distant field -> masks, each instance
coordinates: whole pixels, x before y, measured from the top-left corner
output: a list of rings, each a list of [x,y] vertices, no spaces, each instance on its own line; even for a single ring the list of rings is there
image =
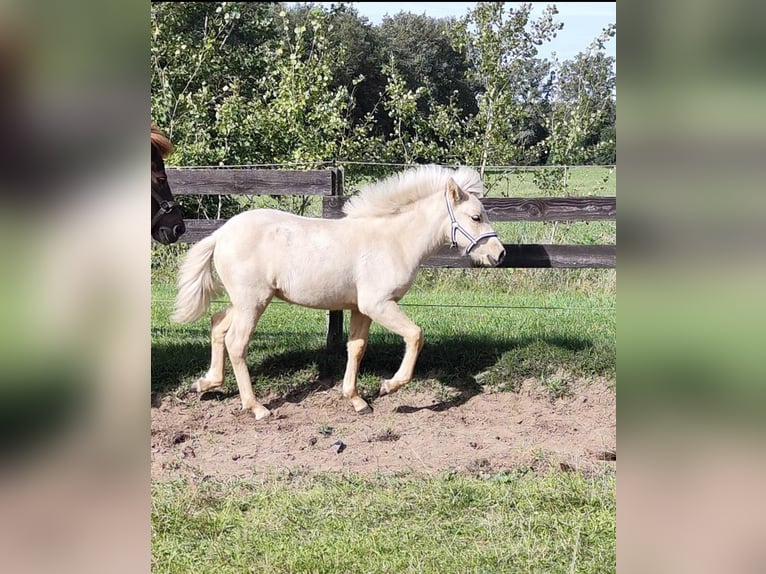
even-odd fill
[[[616,196],[616,166],[577,166],[569,167],[547,166],[513,167],[496,167],[490,166],[485,169],[484,180],[488,197],[530,197],[589,196]],[[402,166],[391,166],[382,170],[378,167],[380,175],[372,176],[360,175],[364,167],[352,166],[347,170],[345,185],[347,193],[352,193],[364,184],[389,174],[408,169]]]

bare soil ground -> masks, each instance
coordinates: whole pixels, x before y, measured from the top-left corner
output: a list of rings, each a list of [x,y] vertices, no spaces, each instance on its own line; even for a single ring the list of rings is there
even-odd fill
[[[151,466],[153,479],[245,477],[275,471],[332,471],[366,475],[408,472],[435,474],[450,470],[483,476],[520,468],[540,471],[553,467],[590,474],[616,465],[616,427],[615,390],[604,380],[573,382],[570,395],[552,401],[535,380],[526,381],[519,392],[482,392],[465,400],[439,396],[434,392],[405,390],[373,401],[374,413],[358,416],[340,394],[339,386],[320,388],[298,397],[270,397],[263,401],[273,414],[269,420],[257,422],[241,410],[237,393],[210,399],[192,394],[164,397],[153,403],[151,430]]]

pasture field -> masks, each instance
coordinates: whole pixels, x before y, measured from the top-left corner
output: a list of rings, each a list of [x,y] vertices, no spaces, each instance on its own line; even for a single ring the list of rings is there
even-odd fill
[[[616,196],[616,166],[593,166],[573,166],[569,167],[547,166],[513,167],[489,166],[485,168],[484,180],[487,197],[521,197],[525,198],[542,197],[587,196]],[[350,165],[344,166],[346,194],[356,191],[360,186],[390,174],[407,168],[403,166],[360,166]],[[479,166],[472,166],[478,170]]]
[[[401,303],[405,312],[424,329],[425,342],[411,385],[388,397],[375,397],[381,379],[395,372],[403,353],[402,340],[373,323],[359,378],[359,391],[371,400],[373,413],[360,418],[339,395],[346,350],[325,350],[327,312],[272,302],[251,338],[248,361],[256,393],[274,413],[271,421],[258,423],[239,413],[239,396],[228,361],[223,396],[208,401],[186,391],[209,363],[209,316],[227,304],[223,295],[203,318],[189,325],[170,324],[177,265],[187,246],[173,245],[152,250],[152,571],[158,573],[212,572],[335,573],[606,573],[615,571],[615,459],[616,271],[607,269],[423,270]],[[615,195],[615,170],[602,168],[569,169],[562,189],[560,174],[536,177],[522,170],[488,174],[489,197],[520,196]],[[496,223],[504,243],[615,243],[616,223]],[[295,210],[298,199],[238,198],[243,207],[271,206]],[[299,207],[311,216],[320,212],[316,197]],[[347,176],[347,191],[362,179]]]
[[[169,324],[175,287],[161,281],[152,287],[152,389],[158,406],[153,412],[152,554],[153,572],[460,572],[613,572],[615,568],[615,462],[572,465],[539,445],[558,441],[557,433],[587,442],[571,430],[588,426],[583,387],[600,385],[615,393],[615,270],[423,270],[401,305],[424,330],[426,342],[409,388],[371,404],[376,411],[366,419],[351,412],[337,388],[345,363],[344,352],[325,352],[326,313],[275,302],[267,309],[251,341],[248,360],[257,395],[265,397],[300,395],[296,404],[287,403],[275,411],[278,420],[263,431],[250,418],[236,415],[240,403],[229,365],[223,401],[203,401],[185,394],[186,386],[205,371],[209,358],[209,315],[190,325]],[[374,325],[360,375],[360,392],[373,397],[382,378],[397,368],[404,347],[399,338]],[[435,409],[422,420],[402,409],[427,397],[453,408]],[[522,426],[508,420],[510,410],[517,416],[532,387],[539,407]],[[534,437],[523,457],[502,457],[528,436]],[[361,428],[377,437],[401,438],[394,443],[357,439]],[[447,433],[451,424],[469,428],[471,441]],[[483,419],[468,408],[483,397],[489,410]],[[349,448],[338,456],[329,445],[340,437]],[[428,457],[430,451],[446,456],[446,464]],[[502,435],[501,446],[483,443]],[[214,311],[226,304],[223,298],[211,305]],[[361,463],[374,455],[377,467]],[[307,448],[307,437],[319,443]],[[430,467],[416,467],[417,458]],[[286,450],[293,459],[279,458]]]

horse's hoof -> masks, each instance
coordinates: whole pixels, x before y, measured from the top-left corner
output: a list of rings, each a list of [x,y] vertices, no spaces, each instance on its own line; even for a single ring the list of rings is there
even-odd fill
[[[264,420],[268,419],[271,415],[272,414],[269,410],[265,409],[261,411],[254,412],[256,422],[257,421]]]
[[[195,393],[204,394],[209,392],[212,393],[220,393],[222,390],[222,383],[211,383],[203,377],[201,377],[191,385],[189,390]]]
[[[358,396],[351,397],[350,401],[356,413],[361,415],[368,414],[372,412],[371,408],[366,401],[357,395]]]
[[[384,396],[388,394],[392,391],[389,386],[389,381],[384,381],[381,385],[379,392],[379,396]]]

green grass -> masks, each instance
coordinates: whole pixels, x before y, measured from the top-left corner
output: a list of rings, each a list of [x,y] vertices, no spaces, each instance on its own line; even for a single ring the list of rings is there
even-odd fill
[[[475,479],[452,474],[427,478],[410,475],[369,478],[321,474],[312,476],[291,474],[248,481],[206,481],[194,486],[185,482],[155,483],[152,487],[152,570],[155,574],[268,572],[273,573],[421,573],[450,574],[514,572],[551,574],[561,572],[606,573],[615,571],[615,519],[614,474],[586,477],[578,474],[558,472],[540,477],[520,471],[497,475],[489,479]]]
[[[564,396],[573,378],[601,376],[613,379],[615,371],[615,340],[616,320],[613,270],[597,275],[571,270],[569,276],[549,292],[538,286],[535,292],[520,289],[554,280],[540,273],[500,273],[504,279],[483,272],[424,273],[401,302],[403,309],[424,331],[425,345],[417,363],[412,388],[429,387],[449,396],[468,398],[485,389],[517,391],[522,380],[528,377],[539,379],[542,385],[559,385],[551,394]],[[325,346],[327,313],[275,301],[267,308],[250,342],[248,361],[256,394],[300,392],[342,380],[345,363],[345,349],[329,352]],[[183,389],[206,371],[209,361],[209,314],[191,325],[176,325],[168,322],[175,290],[170,284],[153,285],[152,326],[152,391],[162,393]],[[382,377],[391,376],[401,361],[403,349],[401,338],[373,323],[368,349],[361,366],[359,385],[363,396],[376,393]],[[227,362],[225,390],[236,392],[236,385]],[[213,311],[225,307],[224,299],[212,303]]]
[[[611,167],[593,166],[558,167],[549,166],[545,167],[488,168],[485,175],[485,186],[488,197],[523,197],[527,198],[542,197],[610,196],[616,195],[616,168]]]
[[[486,197],[503,197],[526,198],[555,197],[616,196],[616,169],[597,166],[579,166],[565,169],[556,167],[540,168],[519,168],[493,171],[489,171],[485,177]],[[581,245],[616,244],[616,221],[575,222],[531,222],[495,222],[493,226],[505,243],[577,244]]]

